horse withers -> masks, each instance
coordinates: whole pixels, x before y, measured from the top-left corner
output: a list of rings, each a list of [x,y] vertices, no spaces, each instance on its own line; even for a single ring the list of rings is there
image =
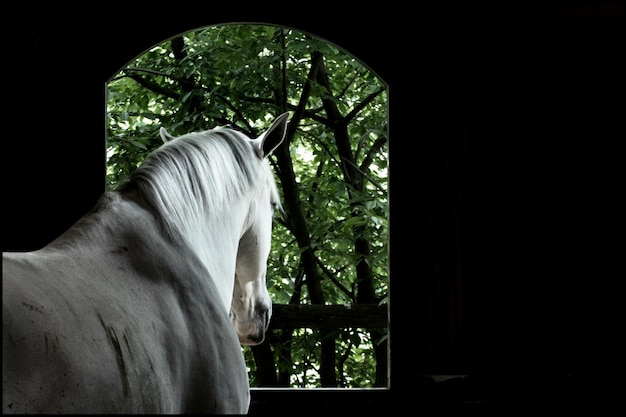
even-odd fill
[[[94,208],[54,241],[37,252],[3,253],[3,413],[247,413],[250,400],[248,375],[240,344],[262,343],[271,315],[271,302],[266,286],[266,264],[270,249],[273,210],[280,208],[276,185],[266,157],[284,140],[288,116],[285,112],[260,137],[253,139],[225,126],[174,138],[162,128],[163,145],[149,155],[124,185],[102,196]]]

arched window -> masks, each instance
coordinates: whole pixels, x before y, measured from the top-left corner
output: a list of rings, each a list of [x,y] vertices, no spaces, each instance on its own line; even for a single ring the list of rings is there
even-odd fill
[[[292,28],[263,24],[228,24],[205,27],[177,35],[154,45],[134,58],[109,79],[107,86],[107,189],[113,189],[125,180],[146,155],[161,144],[157,129],[162,126],[175,135],[230,124],[254,138],[268,126],[277,114],[291,112],[288,159],[272,158],[281,195],[295,196],[282,203],[287,215],[276,220],[273,232],[273,245],[268,264],[268,286],[274,305],[269,337],[264,344],[243,350],[248,365],[252,387],[299,387],[388,388],[388,376],[388,128],[387,86],[371,69],[337,45]]]

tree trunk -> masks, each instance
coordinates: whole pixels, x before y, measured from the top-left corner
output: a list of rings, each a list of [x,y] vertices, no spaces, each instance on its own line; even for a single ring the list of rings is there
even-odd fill
[[[278,383],[273,354],[271,349],[271,345],[267,339],[266,342],[258,345],[252,346],[252,351],[256,365],[256,378],[258,386],[267,387],[273,387],[278,386]],[[270,333],[268,333],[268,339],[270,339]]]
[[[322,98],[323,106],[329,120],[329,124],[333,130],[336,145],[340,160],[347,191],[353,201],[360,201],[351,205],[351,216],[357,218],[363,215],[361,198],[352,199],[364,191],[364,182],[363,173],[359,170],[355,155],[352,150],[348,130],[349,119],[342,116],[335,102],[327,73],[322,61],[317,72],[317,80],[327,91],[328,95]],[[376,303],[373,274],[370,265],[367,261],[371,254],[369,241],[362,237],[366,226],[356,225],[353,229],[355,252],[358,257],[356,267],[357,303]],[[377,361],[377,382],[383,381],[386,386],[387,373],[386,344],[374,344]],[[379,332],[372,332],[369,337],[373,340],[378,340],[381,336]],[[386,359],[381,363],[378,359],[383,357]]]

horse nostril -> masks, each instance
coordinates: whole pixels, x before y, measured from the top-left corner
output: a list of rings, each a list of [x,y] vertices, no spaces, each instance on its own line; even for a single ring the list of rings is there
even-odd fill
[[[264,303],[258,303],[257,306],[257,313],[263,325],[263,329],[266,330],[269,326],[272,311],[271,310],[271,305],[269,306]]]

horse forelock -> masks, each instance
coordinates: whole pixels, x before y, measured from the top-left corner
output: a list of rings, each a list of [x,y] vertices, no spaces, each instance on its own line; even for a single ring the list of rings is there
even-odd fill
[[[164,144],[147,157],[130,177],[143,197],[157,212],[168,235],[174,239],[181,239],[185,232],[207,216],[226,208],[256,187],[272,186],[272,195],[276,194],[275,186],[269,166],[259,160],[245,135],[229,128],[216,128],[211,130],[186,134]]]

